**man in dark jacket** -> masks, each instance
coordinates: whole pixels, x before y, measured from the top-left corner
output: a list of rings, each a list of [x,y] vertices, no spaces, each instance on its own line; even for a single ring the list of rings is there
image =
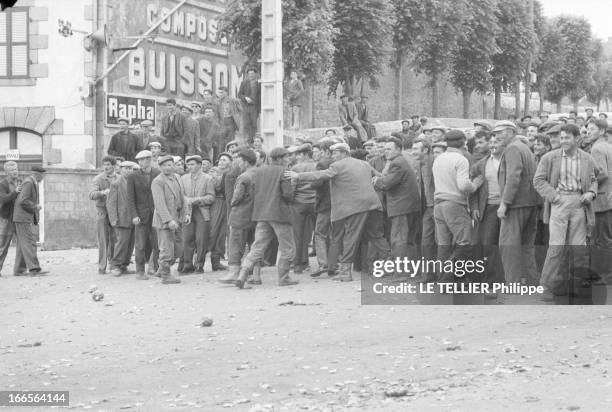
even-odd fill
[[[34,233],[34,227],[38,227],[39,217],[39,213],[42,207],[39,203],[39,189],[38,184],[43,178],[46,170],[39,166],[32,167],[32,174],[24,179],[21,190],[16,199],[13,212],[13,222],[15,223],[16,235],[16,254],[14,268],[14,273],[16,276],[25,275],[30,275],[34,276],[49,273],[41,270],[37,256],[37,252],[36,239]],[[28,268],[30,272],[21,272],[24,266]]]
[[[253,68],[248,68],[246,79],[243,80],[238,91],[238,97],[242,103],[243,122],[244,138],[246,139],[246,143],[251,144],[257,131],[258,119],[261,106],[261,86],[257,79],[257,71]]]
[[[152,222],[154,207],[153,198],[151,190],[151,184],[154,178],[160,174],[160,170],[151,168],[152,154],[148,151],[141,151],[135,156],[140,166],[140,170],[129,175],[127,181],[128,204],[132,222],[135,226],[135,254],[136,268],[139,277],[144,277],[145,271],[145,263],[149,261],[148,275],[155,275],[158,268],[158,259],[159,251],[156,233],[152,227]]]
[[[418,194],[418,186],[415,172],[407,160],[402,154],[401,142],[396,138],[391,138],[386,143],[385,152],[387,163],[382,173],[382,177],[373,177],[374,187],[385,192],[387,217],[391,220],[391,248],[393,257],[403,258],[408,256],[408,244],[417,244],[414,238],[409,242],[408,237],[417,234],[420,224],[420,198]],[[412,250],[410,256],[414,257],[416,250]]]
[[[538,196],[533,185],[533,179],[536,168],[535,159],[529,148],[516,137],[516,126],[511,121],[501,121],[496,123],[493,133],[500,141],[504,148],[500,161],[498,176],[500,191],[500,205],[498,211],[498,216],[501,220],[499,244],[504,268],[506,282],[517,282],[526,277],[532,284],[537,284],[537,279],[534,250],[534,245],[536,229]]]
[[[108,155],[118,157],[122,157],[126,160],[133,160],[137,152],[140,140],[138,136],[129,131],[129,120],[125,118],[121,118],[117,121],[120,127],[120,131],[112,136],[107,151]]]
[[[318,276],[326,270],[330,276],[335,275],[335,265],[337,257],[332,251],[338,249],[332,247],[331,240],[331,208],[330,185],[328,181],[324,180],[320,180],[311,182],[312,188],[316,190],[316,202],[315,206],[316,216],[314,239],[318,269],[310,275],[314,277]],[[319,148],[322,156],[315,166],[317,170],[327,170],[332,162],[330,147],[335,143],[328,141],[320,144]]]
[[[7,176],[0,181],[0,271],[1,271],[12,240],[15,233],[15,225],[12,220],[15,201],[21,190],[21,185],[17,163],[13,161],[8,161],[3,165]],[[25,271],[24,266],[19,271]]]
[[[185,119],[179,110],[176,104],[176,99],[170,98],[166,100],[167,112],[163,117],[162,120],[161,134],[166,140],[168,147],[168,153],[172,155],[177,155],[181,156],[185,154],[185,150],[183,138],[185,134],[186,124]]]
[[[368,96],[362,95],[356,105],[358,116],[360,120],[361,124],[366,131],[368,138],[374,138],[376,135],[376,129],[374,125],[370,122],[369,117],[369,111],[367,105]]]
[[[115,166],[116,162],[112,156],[107,156],[102,159],[103,168],[103,172],[94,177],[89,195],[90,200],[95,200],[97,215],[97,233],[99,254],[98,255],[98,274],[106,274],[107,264],[112,258],[114,254],[115,234],[109,220],[106,206],[106,202],[110,189],[111,184],[116,180]]]
[[[289,152],[283,148],[275,148],[270,152],[271,164],[257,169],[254,176],[254,203],[252,220],[256,222],[255,239],[250,251],[243,261],[236,286],[242,288],[249,272],[258,261],[262,260],[266,247],[274,235],[278,238],[280,255],[278,263],[278,286],[285,286],[294,285],[299,282],[289,277],[290,264],[295,255],[295,246],[291,224],[289,204],[293,196],[291,182],[284,176],[289,160]]]
[[[252,220],[252,216],[254,201],[254,185],[253,180],[256,169],[255,165],[257,158],[255,153],[252,149],[245,148],[238,152],[237,159],[237,165],[242,173],[237,178],[230,206],[231,207],[228,220],[230,232],[229,239],[229,245],[228,262],[230,271],[228,275],[218,280],[222,283],[229,283],[234,284],[238,278],[242,259],[247,244],[252,244],[254,237],[254,230],[255,226]],[[249,283],[261,284],[260,269],[259,261],[253,267],[253,279]]]

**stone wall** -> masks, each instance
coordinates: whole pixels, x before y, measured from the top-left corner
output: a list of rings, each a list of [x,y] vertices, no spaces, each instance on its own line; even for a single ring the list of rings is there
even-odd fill
[[[89,192],[92,179],[100,172],[94,170],[48,169],[44,182],[44,227],[45,233],[43,246],[44,250],[52,250],[69,249],[73,247],[96,247],[96,211],[94,202],[89,199]]]

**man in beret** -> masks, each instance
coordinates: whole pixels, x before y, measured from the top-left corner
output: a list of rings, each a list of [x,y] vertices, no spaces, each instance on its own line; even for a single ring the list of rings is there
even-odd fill
[[[114,254],[115,235],[109,217],[106,204],[111,185],[117,178],[115,171],[116,159],[111,156],[107,156],[102,159],[103,172],[95,176],[92,182],[89,198],[95,202],[97,213],[97,236],[99,253],[98,256],[98,274],[106,274],[107,264],[112,258]]]
[[[252,216],[254,203],[254,184],[253,180],[256,169],[256,154],[252,149],[244,148],[237,153],[237,164],[241,172],[236,181],[235,188],[230,206],[231,207],[228,219],[229,228],[230,232],[229,237],[229,249],[228,256],[229,272],[227,276],[223,277],[219,280],[222,283],[234,284],[238,279],[241,265],[241,260],[244,254],[247,245],[252,245],[255,233],[255,224],[252,220]],[[248,283],[257,284],[261,284],[260,267],[260,263],[258,260],[253,267],[253,279]]]
[[[194,155],[186,157],[186,163],[188,172],[181,177],[185,206],[188,212],[191,216],[191,221],[183,227],[183,253],[181,259],[183,264],[182,273],[204,273],[204,263],[210,237],[210,207],[215,200],[215,192],[213,180],[211,176],[202,172],[202,157],[198,155]],[[193,263],[194,257],[194,251],[197,256],[195,264]]]
[[[291,223],[291,213],[289,204],[293,197],[291,182],[282,175],[287,170],[288,160],[288,151],[283,148],[275,148],[270,152],[271,164],[257,168],[253,177],[254,187],[254,194],[252,220],[257,222],[255,230],[255,239],[249,252],[242,263],[236,286],[242,290],[248,274],[264,256],[265,249],[275,235],[278,240],[280,254],[277,267],[278,273],[278,286],[285,286],[295,285],[299,282],[291,278],[289,274],[291,264],[295,255],[295,246]]]
[[[127,185],[128,207],[132,222],[135,226],[135,260],[137,273],[140,279],[145,277],[145,262],[149,264],[148,271],[148,275],[155,275],[158,268],[158,256],[159,252],[156,232],[152,229],[152,222],[154,207],[153,199],[151,189],[151,184],[154,178],[160,174],[160,170],[156,168],[152,168],[152,154],[148,151],[141,151],[136,155],[136,159],[140,166],[140,170],[132,173],[127,178]]]
[[[311,240],[316,216],[315,211],[316,191],[309,182],[291,182],[296,184],[293,187],[294,197],[291,206],[291,217],[296,249],[294,262],[294,273],[301,274],[309,265],[309,259],[308,246]],[[312,151],[310,145],[303,144],[295,150],[297,162],[291,169],[297,173],[315,171],[317,166],[312,158]]]
[[[173,155],[184,155],[185,149],[183,138],[185,133],[186,125],[185,117],[181,113],[174,98],[170,98],[166,100],[167,113],[162,118],[161,134],[166,140],[168,148],[167,153]]]
[[[535,158],[527,146],[518,139],[514,123],[507,121],[501,121],[496,123],[493,133],[503,147],[498,174],[500,194],[500,205],[498,209],[498,216],[501,220],[499,243],[506,282],[519,282],[524,278],[532,284],[537,284],[537,279],[534,250],[534,244],[536,231],[538,196],[533,185],[533,179],[536,168]]]
[[[127,268],[130,262],[134,247],[134,226],[129,211],[127,191],[127,178],[133,171],[137,164],[130,161],[123,161],[120,166],[120,174],[115,181],[111,183],[110,188],[106,202],[106,206],[108,213],[108,218],[115,234],[116,240],[114,247],[114,252],[110,263],[111,267],[111,273],[115,276],[120,276],[128,273]],[[149,279],[143,272],[142,276],[139,275],[137,279],[142,280]]]
[[[25,178],[21,185],[21,190],[17,196],[14,206],[12,219],[15,224],[16,246],[16,251],[14,267],[14,275],[16,276],[31,275],[29,276],[43,275],[50,272],[41,269],[37,256],[36,238],[34,232],[34,227],[38,226],[40,220],[39,214],[42,207],[39,203],[39,183],[43,180],[46,170],[38,165],[31,168],[31,175]]]
[[[435,157],[432,168],[435,189],[434,196],[434,215],[436,238],[438,245],[437,259],[445,262],[454,252],[454,258],[460,260],[471,259],[472,222],[469,214],[467,201],[468,195],[476,191],[483,184],[483,176],[470,180],[469,174],[469,163],[463,152],[466,139],[465,134],[460,130],[454,129],[447,132],[444,137],[447,148],[444,152]],[[451,272],[440,273],[441,280],[456,280]]]
[[[117,121],[120,127],[120,131],[112,136],[107,150],[107,154],[114,157],[120,156],[127,160],[133,160],[138,150],[139,142],[139,137],[129,131],[129,120],[126,118],[121,118]]]
[[[172,266],[182,255],[182,223],[189,224],[191,220],[191,210],[186,207],[182,185],[179,177],[174,171],[174,160],[172,156],[166,155],[159,158],[159,165],[162,172],[152,181],[151,188],[154,205],[154,211],[152,225],[157,231],[159,250],[159,269],[162,279],[162,284],[170,284],[181,283],[180,279],[172,274]]]
[[[181,113],[185,120],[185,128],[183,138],[183,142],[185,146],[185,154],[201,154],[200,143],[200,125],[197,119],[193,118],[193,110],[190,106],[184,105],[181,109]]]
[[[372,264],[375,256],[387,258],[391,250],[382,230],[382,204],[372,185],[371,179],[378,173],[373,168],[365,162],[350,157],[350,147],[345,143],[338,143],[331,147],[333,162],[328,169],[298,173],[294,171],[288,171],[284,175],[298,182],[319,180],[330,181],[331,205],[331,218],[334,242],[341,246],[338,260],[339,264],[339,275],[334,279],[341,281],[353,281],[351,266],[355,258],[362,232],[366,234],[364,240],[369,242],[370,249],[367,263]]]

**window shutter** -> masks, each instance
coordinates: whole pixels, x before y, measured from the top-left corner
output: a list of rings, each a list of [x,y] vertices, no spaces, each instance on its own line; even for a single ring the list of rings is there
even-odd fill
[[[0,76],[7,76],[7,46],[3,45],[0,45]]]
[[[12,43],[23,43],[27,42],[27,13],[23,11],[21,12],[16,12],[12,11],[12,20],[11,37]]]
[[[6,18],[7,14],[3,12],[0,12],[0,43],[6,43],[7,41],[7,20]]]
[[[12,63],[12,76],[23,76],[27,75],[28,69],[27,65],[28,63],[28,56],[27,45],[17,45],[12,47],[12,57],[11,55]]]

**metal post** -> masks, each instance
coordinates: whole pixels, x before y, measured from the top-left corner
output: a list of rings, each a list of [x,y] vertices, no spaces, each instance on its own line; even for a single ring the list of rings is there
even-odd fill
[[[262,90],[261,103],[261,132],[266,149],[283,146],[283,86],[284,70],[282,56],[282,0],[262,0],[262,40],[261,79]]]

